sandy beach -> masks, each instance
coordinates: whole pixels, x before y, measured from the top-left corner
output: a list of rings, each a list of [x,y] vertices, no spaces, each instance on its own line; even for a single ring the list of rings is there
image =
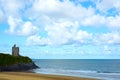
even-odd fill
[[[76,77],[64,76],[53,75],[41,74],[29,73],[23,72],[0,72],[0,80],[95,80],[97,79],[83,78]]]

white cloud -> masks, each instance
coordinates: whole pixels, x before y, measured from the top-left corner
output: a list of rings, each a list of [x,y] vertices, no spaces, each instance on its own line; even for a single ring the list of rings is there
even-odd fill
[[[3,10],[4,10],[6,16],[12,15],[13,16],[21,16],[19,14],[19,10],[23,8],[23,6],[20,0],[16,1],[18,0],[1,0],[0,2]]]
[[[29,45],[27,46],[32,45],[34,45],[37,46],[35,45],[42,46],[46,45],[51,44],[50,40],[45,38],[41,38],[40,36],[35,35],[33,36],[28,37],[26,41],[26,45]]]
[[[43,38],[39,36],[34,36],[30,37],[27,39],[27,43],[42,45],[44,44],[49,45],[57,45],[70,44],[74,44],[74,42],[81,43],[81,44],[90,42],[90,41],[92,38],[92,34],[87,32],[87,31],[78,30],[79,26],[78,22],[63,21],[59,21],[59,22],[48,24],[50,25],[46,25],[45,30],[47,33],[47,37],[45,38]]]
[[[113,8],[113,5],[114,1],[112,0],[100,0],[102,1],[99,0],[99,3],[98,1],[96,5],[99,10],[103,12],[107,12],[107,10],[109,10],[112,6]]]
[[[74,1],[66,0],[65,0],[61,2],[58,0],[14,0],[8,1],[10,0],[1,0],[0,3],[3,8],[2,11],[3,9],[8,20],[9,29],[5,32],[15,35],[24,36],[28,36],[28,40],[27,38],[28,43],[34,43],[40,45],[46,44],[51,45],[58,45],[65,44],[73,42],[87,43],[90,42],[90,43],[97,42],[111,43],[111,44],[117,42],[119,43],[119,32],[115,33],[103,33],[96,37],[96,35],[88,32],[84,30],[81,30],[81,27],[86,26],[90,26],[94,27],[99,26],[105,27],[111,29],[111,31],[115,31],[119,29],[120,31],[120,14],[116,14],[115,16],[107,16],[99,14],[102,12],[106,12],[110,9],[114,7],[115,7],[116,10],[119,11],[119,7],[120,1],[116,0],[116,1],[109,0],[111,1],[106,0],[106,1],[104,0],[93,2],[96,3],[96,8],[100,10],[100,13],[97,12],[95,8],[91,7],[91,6],[87,8],[84,7],[80,4],[75,5]],[[38,34],[39,32],[39,28],[41,28],[42,27],[45,31],[47,35],[47,37],[43,38]],[[0,17],[3,16],[3,12],[0,11]],[[29,20],[27,21],[25,21],[21,19]],[[82,2],[85,1],[87,0],[82,0]],[[101,38],[100,39],[100,40],[97,39]],[[34,39],[35,37],[35,41]],[[93,42],[92,41],[93,38]],[[45,43],[44,41],[45,39]]]
[[[81,43],[87,43],[91,41],[92,39],[92,34],[87,32],[88,31],[84,31],[80,30],[79,32],[78,30],[76,37],[75,35],[75,40],[79,41]]]
[[[92,15],[92,16],[84,18],[82,22],[80,23],[84,26],[92,26],[92,27],[96,26],[100,26],[104,25],[105,27],[106,23],[105,25],[106,21],[106,18],[104,16],[98,15]]]
[[[31,6],[34,0],[0,0],[0,6],[5,13],[4,15],[9,16],[11,15],[15,17],[21,17],[23,14],[26,7],[29,8],[30,6],[30,4]],[[22,15],[21,13],[22,11]]]
[[[4,21],[5,17],[3,12],[0,8],[0,23]]]
[[[113,8],[115,8],[118,13],[120,10],[119,6],[120,2],[120,0],[100,0],[96,2],[97,9],[98,9],[102,12],[107,13],[107,11]]]
[[[52,44],[64,44],[69,42],[69,40],[73,38],[77,31],[77,29],[79,26],[78,27],[78,22],[63,21],[59,21],[61,22],[56,22],[49,24],[45,27],[45,31],[46,30],[48,34],[48,39],[49,37],[52,42]]]
[[[5,31],[8,33],[13,35],[26,36],[37,34],[37,32],[40,30],[35,26],[29,21],[24,22],[20,19],[16,18],[14,18],[11,16],[9,16],[8,21],[9,29]]]
[[[17,25],[21,23],[21,20],[19,19],[15,19],[11,16],[9,16],[8,19],[9,28],[8,32],[11,34],[13,34],[16,30],[15,31],[16,27],[20,27],[18,26]]]
[[[18,31],[18,34],[21,35],[32,35],[37,33],[38,32],[38,28],[31,23],[31,22],[28,21],[24,23],[20,31]]]
[[[119,30],[120,30],[120,14],[119,14],[115,16],[108,16],[108,17],[100,15],[96,14],[98,15],[94,15],[84,18],[82,22],[81,20],[81,26],[86,26],[99,27],[105,27],[111,30],[112,31],[116,30],[114,31]]]
[[[107,26],[113,30],[116,29],[114,30],[118,30],[119,29],[120,31],[120,14],[118,15],[117,15],[114,17],[108,17],[107,20]]]
[[[61,2],[58,0],[44,0],[46,1],[40,0],[36,0],[33,4],[33,5],[28,11],[26,15],[27,15],[31,18],[29,19],[34,19],[35,17],[35,19],[42,15],[45,15],[50,17],[51,18],[55,19],[64,18],[72,20],[74,19],[75,20],[77,19],[78,20],[86,16],[90,16],[90,15],[94,14],[94,9],[92,7],[86,8],[85,8],[80,5],[76,5],[72,2],[68,0],[66,0],[62,2]],[[31,15],[32,14],[28,14],[32,12],[35,12]]]
[[[76,5],[72,2],[68,0],[66,0],[62,2],[61,2],[58,0],[44,0],[46,1],[40,0],[36,0],[33,4],[31,8],[26,12],[26,15],[28,15],[29,19],[34,20],[37,25],[41,25],[44,26],[45,30],[47,33],[47,37],[51,42],[52,45],[58,45],[70,43],[72,41],[76,41],[82,43],[84,39],[85,40],[89,38],[87,38],[89,33],[86,32],[88,31],[85,31],[79,30],[80,24],[78,23],[82,21],[81,20],[85,17],[86,17],[90,16],[94,14],[94,9],[92,7],[86,8],[82,7],[79,3],[79,5]],[[33,12],[35,13],[32,14],[28,14],[32,12]],[[79,35],[84,34],[81,36]]]
[[[120,44],[120,33],[118,32],[113,32],[111,33],[105,33],[99,36],[98,38],[98,42],[101,44]]]
[[[95,14],[95,10],[97,10],[95,8],[91,7],[86,8],[79,4],[80,5],[76,5],[72,2],[68,0],[61,2],[57,0],[48,0],[44,1],[40,0],[36,0],[33,4],[31,8],[26,12],[27,17],[29,17],[29,19],[34,20],[37,25],[41,25],[48,24],[51,22],[54,22],[60,19],[64,19],[68,21],[78,21],[80,24],[80,26],[96,26],[94,27],[98,26],[102,26],[110,28],[111,30],[115,29],[114,30],[120,29],[119,22],[120,22],[119,20],[119,16],[117,13],[115,17],[113,16],[106,16],[99,14],[100,13]],[[113,7],[115,7],[116,9],[120,9],[114,6],[117,6],[119,2],[118,0],[114,1],[110,0],[110,3],[108,0],[107,2],[109,2],[106,6],[106,1],[102,0],[103,1],[97,1],[93,2],[96,3],[98,9],[101,8],[102,5],[105,9],[104,8],[103,10],[105,10],[105,12]],[[113,6],[111,7],[110,5],[112,4]],[[33,12],[34,12],[33,14],[29,14]],[[102,10],[102,9],[100,9],[101,12]],[[101,7],[98,7],[99,6]]]

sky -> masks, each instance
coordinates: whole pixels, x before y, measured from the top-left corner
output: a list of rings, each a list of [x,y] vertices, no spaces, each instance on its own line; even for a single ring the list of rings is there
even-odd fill
[[[20,47],[20,54],[24,56],[29,56],[30,58],[39,59],[120,59],[120,0],[0,0],[0,52],[4,53],[8,53],[11,54],[11,47],[15,44]]]

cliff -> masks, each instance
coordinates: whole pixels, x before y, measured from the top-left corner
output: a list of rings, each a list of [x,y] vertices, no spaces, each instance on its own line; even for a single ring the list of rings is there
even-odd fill
[[[0,71],[23,71],[33,69],[38,68],[38,66],[36,66],[32,60],[28,57],[18,56],[12,56],[8,54],[6,54],[0,53]]]

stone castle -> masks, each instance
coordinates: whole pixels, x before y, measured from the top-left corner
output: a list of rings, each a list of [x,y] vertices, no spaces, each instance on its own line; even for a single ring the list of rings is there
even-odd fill
[[[19,53],[19,47],[16,47],[16,43],[12,48],[12,56],[20,56]]]

